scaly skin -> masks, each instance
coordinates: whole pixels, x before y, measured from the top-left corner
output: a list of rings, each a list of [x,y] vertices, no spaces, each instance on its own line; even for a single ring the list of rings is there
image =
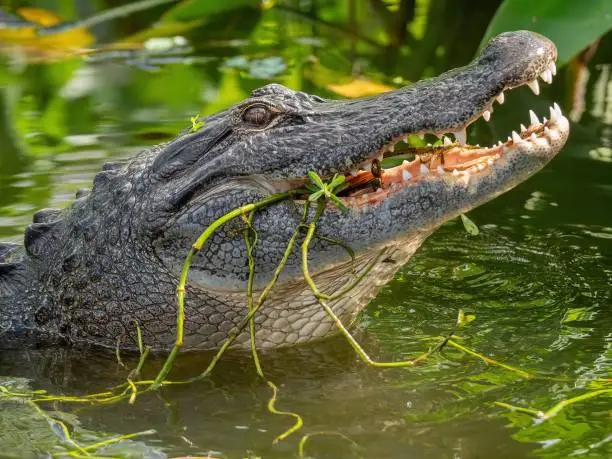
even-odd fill
[[[182,262],[190,245],[211,222],[238,206],[304,183],[308,170],[327,178],[338,172],[347,175],[351,184],[370,180],[370,162],[383,154],[390,155],[391,146],[407,134],[459,132],[483,114],[504,91],[541,78],[548,79],[557,53],[553,44],[542,36],[522,31],[503,34],[494,39],[472,63],[432,79],[374,97],[347,101],[330,101],[272,84],[256,90],[247,100],[206,119],[204,127],[195,133],[185,132],[173,141],[145,151],[126,163],[106,166],[95,178],[91,192],[81,195],[66,211],[47,210],[37,213],[25,233],[24,248],[0,244],[0,330],[5,342],[22,344],[56,339],[114,347],[119,337],[123,348],[135,348],[135,319],[142,329],[145,342],[157,349],[168,349],[175,337],[175,289]],[[529,129],[496,147],[474,148],[457,144],[419,150],[421,158],[383,172],[380,191],[353,190],[343,198],[349,210],[346,214],[329,207],[317,227],[320,235],[344,241],[357,252],[354,266],[342,247],[316,239],[308,256],[313,277],[323,292],[335,292],[385,250],[375,267],[351,293],[331,305],[346,324],[375,296],[435,228],[448,220],[503,193],[541,169],[564,145],[570,126],[559,110],[554,109],[548,122],[533,119]],[[190,274],[186,308],[185,349],[215,349],[245,315],[248,268],[240,221],[234,221],[217,232],[194,260]],[[301,276],[297,248],[269,300],[256,318],[259,347],[274,347],[304,342],[327,336],[334,326],[317,304]],[[261,289],[279,262],[287,242],[298,223],[302,203],[282,202],[258,212],[254,220],[259,240],[255,255],[256,266],[255,287]],[[246,345],[246,334],[236,342]]]

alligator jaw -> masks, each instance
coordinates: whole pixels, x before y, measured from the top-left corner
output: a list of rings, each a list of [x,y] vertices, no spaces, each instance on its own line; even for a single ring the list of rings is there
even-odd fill
[[[372,163],[367,163],[358,171],[352,171],[347,180],[353,191],[342,197],[346,206],[352,208],[380,203],[390,195],[408,186],[413,186],[424,180],[453,180],[469,188],[471,180],[487,174],[498,165],[503,163],[511,153],[552,157],[564,146],[569,133],[569,122],[556,102],[550,109],[550,118],[543,117],[542,121],[530,110],[530,123],[528,127],[521,125],[520,134],[514,130],[508,140],[489,147],[474,146],[451,143],[448,137],[443,137],[444,145],[438,147],[412,148],[404,149],[401,153],[414,153],[415,159],[411,161],[404,160],[401,165],[372,173]],[[392,157],[394,152],[394,142],[382,148],[375,161],[382,161],[383,157]],[[369,186],[359,186],[371,183],[376,179],[376,190]]]
[[[556,72],[555,62],[557,54],[554,44],[544,37],[530,32],[520,31],[503,34],[492,40],[470,64],[416,84],[368,98],[351,101],[327,101],[320,104],[313,102],[312,115],[298,134],[305,147],[304,155],[284,158],[291,166],[266,176],[277,192],[299,187],[308,182],[306,174],[311,169],[327,180],[339,173],[348,177],[349,187],[340,193],[348,206],[359,205],[363,200],[354,200],[365,194],[374,194],[364,201],[383,199],[396,188],[419,182],[423,175],[428,175],[429,179],[449,173],[446,182],[462,179],[467,183],[475,176],[504,163],[499,159],[515,152],[550,159],[561,149],[568,135],[569,124],[556,104],[551,108],[551,119],[541,121],[531,112],[529,128],[521,126],[520,133],[513,132],[505,143],[494,145],[488,148],[466,145],[467,128],[481,117],[489,122],[495,101],[503,105],[507,90],[526,85],[538,96],[540,90],[538,79],[550,84]],[[405,142],[413,135],[422,137],[429,135],[442,139],[442,145],[411,149]],[[383,159],[408,153],[407,160],[418,158],[397,168],[382,170],[392,160],[381,164]],[[324,134],[317,137],[311,133],[320,131]],[[536,166],[531,173],[541,168]],[[520,174],[524,178],[531,174]]]

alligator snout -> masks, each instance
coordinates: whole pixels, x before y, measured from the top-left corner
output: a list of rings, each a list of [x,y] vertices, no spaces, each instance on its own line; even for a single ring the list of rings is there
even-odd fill
[[[507,90],[526,84],[530,84],[537,88],[537,80],[540,76],[545,82],[550,83],[556,72],[555,62],[557,58],[557,50],[553,42],[539,34],[527,31],[505,32],[492,39],[482,51],[477,62],[487,68],[493,76],[498,75]],[[539,91],[534,89],[537,94]]]

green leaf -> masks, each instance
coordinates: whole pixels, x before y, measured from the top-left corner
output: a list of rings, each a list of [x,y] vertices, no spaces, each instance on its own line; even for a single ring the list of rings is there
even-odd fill
[[[334,176],[329,186],[331,188],[330,189],[334,190],[339,186],[345,182],[345,176],[343,175],[334,175]]]
[[[332,194],[329,197],[338,208],[343,212],[348,212],[348,209],[342,202],[338,197]]]
[[[324,189],[324,184],[322,180],[317,173],[313,171],[308,171],[308,175],[313,184],[314,184],[320,189]]]
[[[320,190],[310,195],[308,199],[310,200],[308,201],[314,202],[318,200],[324,194],[324,190]]]
[[[199,114],[196,115],[191,117],[190,116],[191,128],[191,133],[196,132],[203,127],[205,123],[201,121],[199,121]]]
[[[206,0],[187,0],[181,2],[177,5],[169,10],[163,17],[163,21],[187,21],[197,19],[201,19],[202,16],[224,12],[245,7],[260,8],[261,0],[220,0],[216,1]]]
[[[461,214],[461,219],[465,229],[469,234],[473,236],[477,236],[479,234],[479,230],[476,224],[465,215],[466,214]]]
[[[494,36],[505,31],[524,29],[534,31],[546,36],[557,45],[559,64],[563,65],[571,58],[612,28],[612,0],[587,0],[583,1],[573,0],[505,0],[498,9],[489,26],[481,43],[481,48]]]

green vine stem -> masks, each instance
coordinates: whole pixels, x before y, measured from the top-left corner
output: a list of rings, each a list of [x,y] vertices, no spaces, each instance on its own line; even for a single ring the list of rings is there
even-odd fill
[[[343,324],[328,304],[326,300],[337,298],[356,286],[367,274],[375,264],[378,259],[378,256],[367,271],[354,282],[334,295],[327,295],[321,292],[316,285],[310,274],[308,264],[308,250],[316,229],[316,225],[325,208],[325,198],[321,197],[317,202],[317,208],[314,216],[310,223],[304,240],[301,247],[302,263],[302,267],[303,275],[317,301],[324,309],[335,325],[361,359],[363,361],[370,366],[379,368],[400,367],[412,366],[424,360],[440,349],[446,340],[431,348],[426,352],[414,359],[410,360],[391,362],[380,362],[372,360],[370,357]]]
[[[544,421],[548,420],[559,414],[562,410],[571,405],[593,398],[601,396],[612,396],[612,389],[601,389],[599,390],[591,391],[569,399],[562,400],[546,411],[537,410],[529,408],[525,408],[498,401],[494,402],[495,405],[514,411],[525,413],[535,417],[539,420]]]
[[[277,443],[300,429],[303,425],[302,417],[296,413],[285,411],[281,411],[276,408],[276,402],[278,394],[278,388],[272,381],[265,377],[258,354],[256,344],[256,334],[254,316],[249,319],[250,343],[250,347],[257,374],[261,377],[272,390],[272,395],[267,404],[267,408],[270,413],[277,415],[294,417],[295,421],[294,425],[274,439],[272,443]],[[255,270],[254,250],[257,243],[257,232],[252,228],[253,213],[250,213],[246,220],[248,227],[245,233],[245,244],[247,248],[247,254],[249,266],[249,277],[247,285],[247,299],[249,312],[253,312],[256,308],[253,299],[253,286]],[[286,250],[283,258],[271,281],[258,299],[258,307],[262,306],[268,294],[274,286],[287,261],[288,257],[293,250],[295,240],[299,234],[299,230],[303,225],[307,218],[310,206],[310,202],[306,201],[304,205],[304,212],[300,223],[297,227],[289,243],[291,250]],[[248,236],[252,234],[253,240]]]
[[[176,291],[177,293],[177,326],[175,343],[170,353],[159,372],[153,383],[153,388],[159,388],[171,370],[174,361],[183,344],[184,330],[184,308],[186,293],[186,287],[189,270],[191,266],[193,258],[202,248],[205,243],[216,231],[220,227],[235,218],[244,215],[295,195],[298,191],[293,191],[271,195],[259,201],[242,206],[224,215],[216,220],[204,230],[190,249],[183,265]],[[227,348],[229,344],[223,347],[223,349]]]
[[[454,347],[467,354],[480,359],[486,363],[489,364],[500,367],[517,374],[524,378],[533,378],[533,375],[525,371],[515,367],[499,362],[484,355],[478,353],[462,345],[451,339],[446,340],[447,345]]]

